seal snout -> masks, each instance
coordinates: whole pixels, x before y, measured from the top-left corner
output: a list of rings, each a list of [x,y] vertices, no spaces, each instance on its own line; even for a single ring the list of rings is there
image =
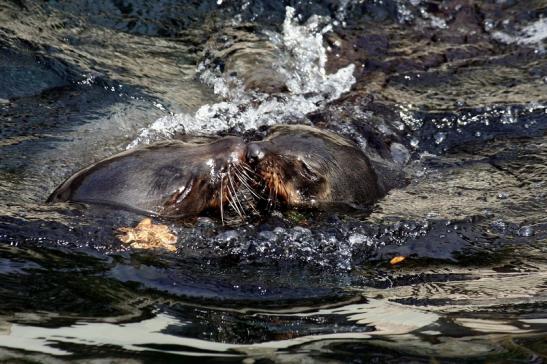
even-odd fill
[[[249,143],[247,147],[247,154],[246,152],[247,161],[251,164],[255,164],[262,160],[265,156],[265,152],[263,148],[257,143]]]

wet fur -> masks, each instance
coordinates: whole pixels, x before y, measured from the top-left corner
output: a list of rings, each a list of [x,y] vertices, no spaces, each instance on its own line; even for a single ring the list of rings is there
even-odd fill
[[[328,131],[302,125],[283,125],[272,127],[264,140],[247,144],[242,139],[235,137],[213,138],[193,138],[186,136],[181,140],[162,142],[123,152],[96,163],[78,172],[69,178],[50,195],[48,202],[70,201],[105,204],[132,210],[149,215],[173,218],[182,218],[197,215],[207,210],[219,211],[222,222],[245,220],[249,214],[259,214],[264,200],[270,208],[277,203],[292,207],[318,207],[342,204],[356,207],[371,204],[387,192],[386,184],[380,181],[367,156],[351,141]],[[248,153],[250,144],[263,151],[263,158],[251,166]]]
[[[254,167],[265,183],[269,200],[276,199],[289,206],[300,207],[312,207],[331,204],[366,205],[385,195],[386,192],[378,182],[378,178],[367,156],[351,141],[330,132],[303,125],[284,125],[273,127],[265,140],[253,143],[264,152],[264,156]]]
[[[245,145],[240,138],[226,137],[214,140],[182,141],[178,140],[158,143],[123,152],[96,163],[78,172],[69,178],[54,191],[47,202],[73,201],[78,202],[105,204],[132,210],[149,215],[178,218],[196,215],[208,209],[220,209],[224,220],[224,211],[220,208],[226,204],[238,207],[236,193],[241,179],[238,165],[244,163]],[[235,208],[239,215],[242,208]]]

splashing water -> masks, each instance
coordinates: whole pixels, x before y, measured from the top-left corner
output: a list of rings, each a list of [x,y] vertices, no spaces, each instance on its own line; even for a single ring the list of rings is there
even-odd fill
[[[286,18],[283,25],[283,34],[282,39],[272,37],[279,47],[284,49],[291,57],[282,64],[280,71],[286,78],[286,84],[291,93],[295,94],[312,93],[326,94],[326,99],[331,100],[338,98],[342,93],[347,91],[355,81],[353,77],[354,66],[351,65],[341,69],[335,74],[327,75],[325,68],[327,60],[326,50],[323,46],[323,35],[333,29],[330,24],[323,27],[320,26],[326,22],[325,18],[314,15],[304,25],[300,26],[295,22],[295,12],[293,8],[287,7]]]
[[[210,68],[210,61],[206,60],[197,66],[201,82],[213,88],[214,93],[225,99],[217,103],[203,105],[193,115],[184,113],[162,117],[147,128],[141,130],[135,140],[129,144],[128,149],[143,143],[150,143],[163,138],[168,138],[178,133],[211,134],[231,129],[241,132],[288,121],[305,119],[305,115],[318,109],[322,104],[337,99],[355,83],[353,63],[340,69],[335,74],[327,74],[325,67],[327,60],[326,50],[323,44],[323,34],[331,30],[330,19],[325,17],[313,16],[303,25],[299,25],[293,8],[287,6],[282,35],[271,31],[268,35],[272,43],[281,54],[278,58],[282,61],[274,66],[284,78],[288,93],[272,95],[263,92],[246,90],[242,82],[234,77],[224,78],[218,68]]]
[[[5,100],[0,100],[1,140],[0,150],[0,276],[1,280],[0,357],[6,361],[69,361],[81,358],[155,361],[208,359],[242,361],[420,361],[534,361],[545,353],[545,293],[547,124],[545,61],[535,43],[502,45],[492,34],[496,29],[512,36],[526,36],[529,24],[541,25],[543,5],[485,1],[446,6],[421,0],[309,2],[294,2],[308,17],[269,1],[226,2],[201,9],[212,20],[186,22],[188,9],[176,1],[164,0],[156,7],[127,0],[123,11],[102,2],[75,1],[19,4],[3,1],[9,15],[0,26],[3,35],[0,68],[4,70]],[[131,250],[116,240],[116,228],[135,225],[143,216],[103,206],[43,204],[47,194],[74,170],[119,151],[146,125],[148,135],[134,144],[158,140],[179,132],[239,131],[277,122],[305,122],[308,110],[316,110],[308,118],[358,142],[362,148],[395,161],[411,181],[405,189],[395,189],[367,211],[274,210],[246,224],[224,224],[211,216],[199,216],[194,222],[164,221],[178,237],[176,254]],[[333,44],[339,66],[367,64],[366,74],[357,69],[355,86],[351,66],[325,73],[328,45]],[[177,105],[187,113],[159,119],[167,114],[162,105]],[[41,6],[71,13],[40,13]],[[388,149],[375,149],[377,139],[390,144]],[[71,75],[58,86],[58,72]],[[331,23],[338,34],[326,40]],[[351,97],[338,96],[352,87]],[[393,257],[407,257],[395,265]],[[310,15],[331,14],[329,19]]]
[[[541,18],[536,21],[522,28],[515,36],[501,31],[496,31],[492,33],[493,38],[501,42],[509,44],[514,43],[521,45],[526,45],[535,46],[539,52],[544,53],[545,51],[545,47],[543,43],[547,37],[547,18]]]

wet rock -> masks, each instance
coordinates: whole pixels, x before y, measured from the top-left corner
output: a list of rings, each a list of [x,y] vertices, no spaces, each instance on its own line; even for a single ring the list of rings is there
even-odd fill
[[[480,48],[473,46],[462,46],[464,47],[451,48],[446,51],[445,56],[447,61],[451,62],[463,59],[467,59],[479,56],[480,55],[484,55],[485,51],[484,47]]]
[[[410,159],[410,154],[408,149],[403,145],[399,143],[392,143],[390,147],[392,158],[395,162],[400,164],[403,165],[407,163]]]
[[[376,56],[381,56],[385,55],[389,48],[389,39],[387,35],[383,34],[367,34],[358,38],[355,42],[355,47],[360,51],[366,52],[365,55],[369,57]]]
[[[455,1],[451,1],[450,5],[445,8],[449,9],[452,8],[455,10],[455,14],[453,16],[453,21],[450,23],[451,29],[457,29],[463,32],[475,31],[480,32],[482,31],[482,23],[480,14],[477,11],[477,7],[470,1],[461,1],[457,0]]]
[[[264,240],[269,241],[274,241],[277,239],[277,235],[274,232],[270,231],[260,231],[262,232],[258,233],[258,237]]]

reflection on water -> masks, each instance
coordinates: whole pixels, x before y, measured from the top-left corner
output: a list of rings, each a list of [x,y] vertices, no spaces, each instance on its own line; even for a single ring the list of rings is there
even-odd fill
[[[193,321],[183,321],[167,312],[156,312],[153,317],[134,322],[115,324],[104,322],[78,322],[68,327],[55,328],[30,325],[12,324],[5,329],[6,336],[3,344],[9,347],[52,354],[67,357],[77,347],[94,345],[99,351],[108,352],[111,346],[118,352],[158,352],[180,356],[232,357],[273,358],[275,352],[307,353],[315,356],[324,351],[325,355],[338,353],[328,349],[332,346],[377,346],[394,356],[403,347],[409,348],[406,355],[423,355],[460,358],[488,357],[497,352],[514,351],[510,356],[525,358],[529,355],[524,348],[517,350],[507,340],[507,335],[514,334],[533,336],[545,331],[545,320],[521,320],[515,321],[488,319],[460,318],[449,319],[427,311],[381,300],[372,300],[367,303],[350,305],[333,309],[321,309],[313,312],[288,314],[260,313],[244,316],[236,312],[218,313],[218,309],[204,308],[185,308],[196,313],[198,318],[208,311],[208,316],[219,315],[216,327],[196,327]],[[262,326],[267,323],[270,332],[298,327],[299,333],[282,333],[259,336]],[[252,337],[257,341],[235,343],[231,341],[239,335],[246,335],[240,339]],[[239,320],[246,322],[247,328],[233,326]],[[195,329],[212,331],[198,333]],[[384,339],[391,336],[392,340]]]
[[[3,0],[0,10],[0,358],[52,362],[79,359],[118,358],[140,362],[197,357],[227,361],[383,361],[540,361],[547,356],[546,333],[547,166],[547,124],[544,2],[465,2],[385,1],[295,2],[288,4],[257,1],[147,2],[82,1],[14,2]],[[178,234],[177,254],[131,251],[114,238],[114,229],[135,224],[142,218],[134,213],[80,204],[45,205],[48,194],[66,177],[88,164],[131,146],[188,132],[240,134],[249,138],[260,138],[268,124],[303,123],[325,127],[354,139],[374,161],[389,161],[407,172],[411,184],[392,192],[365,213],[334,211],[277,211],[244,225],[223,227],[214,217],[201,217],[190,223],[165,222]],[[394,267],[388,261],[399,254],[408,258]]]

